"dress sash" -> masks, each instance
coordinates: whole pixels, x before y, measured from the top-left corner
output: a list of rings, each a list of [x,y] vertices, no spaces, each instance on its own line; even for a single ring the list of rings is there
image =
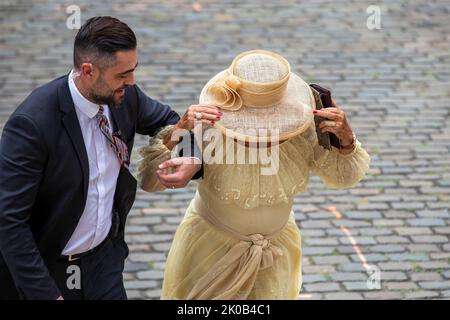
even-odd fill
[[[189,293],[187,299],[214,300],[247,299],[255,283],[258,272],[272,266],[276,258],[282,256],[282,250],[278,247],[272,244],[270,240],[281,231],[284,227],[267,235],[263,235],[258,233],[249,235],[243,235],[237,232],[229,226],[225,225],[215,216],[202,199],[198,191],[193,200],[193,205],[198,214],[214,227],[240,240],[236,245],[235,245],[203,275]]]

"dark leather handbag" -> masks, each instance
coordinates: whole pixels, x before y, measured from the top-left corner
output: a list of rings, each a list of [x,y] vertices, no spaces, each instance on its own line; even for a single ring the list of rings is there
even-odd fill
[[[319,116],[315,116],[316,132],[318,139],[318,144],[331,151],[331,145],[339,149],[340,149],[341,145],[338,137],[334,133],[328,132],[324,132],[322,133],[318,126],[321,122],[328,119],[324,117]],[[319,110],[323,108],[333,107],[332,106],[331,92],[327,89],[320,86],[316,84],[310,84],[311,89],[313,93],[316,104],[316,109]]]

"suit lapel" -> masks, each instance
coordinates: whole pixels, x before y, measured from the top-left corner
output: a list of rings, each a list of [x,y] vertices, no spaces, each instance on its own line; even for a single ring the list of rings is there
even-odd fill
[[[125,127],[123,116],[120,115],[121,110],[123,107],[121,103],[119,106],[109,106],[110,113],[115,127],[114,129],[120,138],[120,139],[126,143],[126,130],[125,132],[126,125]]]
[[[89,168],[88,159],[84,142],[79,122],[70,92],[67,80],[67,76],[66,79],[59,90],[59,96],[60,108],[63,113],[62,121],[65,128],[71,140],[81,166],[83,175],[83,194],[85,201],[87,197],[89,175]]]

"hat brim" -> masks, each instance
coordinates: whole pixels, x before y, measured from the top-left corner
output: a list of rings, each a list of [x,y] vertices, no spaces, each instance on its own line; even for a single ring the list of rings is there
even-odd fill
[[[286,89],[281,100],[276,103],[277,104],[261,107],[252,107],[245,105],[245,101],[240,109],[235,111],[222,109],[222,119],[213,126],[222,131],[222,133],[238,140],[248,142],[273,142],[286,140],[303,132],[312,124],[314,117],[312,112],[315,108],[315,100],[311,89],[307,83],[297,75],[291,72]],[[227,74],[227,70],[223,70],[210,79],[203,88],[200,94],[199,101],[200,104],[214,104],[221,106],[212,95],[208,94],[208,88],[219,81],[223,81]]]

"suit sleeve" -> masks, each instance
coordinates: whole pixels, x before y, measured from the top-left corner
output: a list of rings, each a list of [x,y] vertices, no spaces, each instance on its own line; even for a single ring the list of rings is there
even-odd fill
[[[0,143],[0,251],[11,273],[20,296],[25,299],[55,299],[60,296],[60,291],[51,277],[39,251],[28,223],[42,177],[46,160],[46,148],[34,123],[24,115],[13,115],[5,125]]]
[[[136,132],[143,135],[153,136],[160,129],[167,126],[176,124],[180,118],[178,114],[167,105],[165,105],[157,101],[152,99],[140,90],[138,86],[135,86],[138,100],[137,124],[137,128]],[[184,156],[194,156],[202,160],[201,155],[201,150],[197,144],[195,139],[193,133],[189,133],[189,136],[183,137],[180,142],[184,146],[178,148],[179,152],[179,156],[183,156],[183,150],[191,150],[190,155],[185,154]],[[197,179],[203,177],[203,161],[201,168],[194,176],[193,179]],[[190,148],[185,145],[188,140],[191,145]]]
[[[166,126],[176,124],[180,118],[178,114],[167,105],[161,103],[156,100],[153,100],[140,90],[138,86],[135,86],[138,99],[137,126],[136,132],[140,134],[145,135],[153,136],[158,129]]]

